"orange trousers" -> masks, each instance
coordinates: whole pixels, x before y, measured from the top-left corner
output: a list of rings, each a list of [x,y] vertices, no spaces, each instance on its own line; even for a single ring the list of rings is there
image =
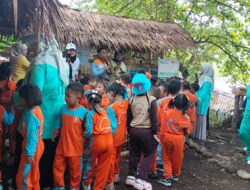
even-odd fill
[[[108,134],[103,134],[95,135],[93,140],[92,149],[91,153],[92,153],[91,167],[88,173],[85,183],[85,185],[89,185],[91,184],[94,173],[96,170],[96,176],[93,189],[96,190],[103,190],[105,186],[107,181],[112,160],[114,147],[112,134]]]
[[[69,157],[64,157],[66,156],[56,154],[55,156],[53,168],[54,184],[54,189],[60,189],[64,187],[65,187],[64,177],[65,171],[67,166],[69,166],[70,180],[70,189],[79,189],[81,179],[82,165],[81,161],[82,161],[81,156]]]
[[[112,159],[111,166],[110,168],[107,182],[109,183],[113,183],[114,181],[114,176],[115,174],[119,174],[120,172],[120,166],[121,156],[121,152],[123,145],[119,145],[121,146],[114,147]]]
[[[19,166],[18,172],[17,173],[16,180],[17,190],[40,190],[40,179],[39,162],[44,151],[44,143],[40,138],[37,145],[37,148],[31,164],[28,164],[26,160],[25,147],[26,144],[25,139],[23,142],[21,160]]]
[[[170,178],[173,176],[180,176],[181,172],[182,165],[184,154],[184,136],[182,135],[177,135],[173,134],[165,133],[163,137],[161,138],[162,148],[162,157],[164,165],[165,178]]]

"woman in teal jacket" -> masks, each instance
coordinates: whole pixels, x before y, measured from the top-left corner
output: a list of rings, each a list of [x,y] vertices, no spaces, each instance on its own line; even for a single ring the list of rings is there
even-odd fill
[[[246,95],[247,101],[244,114],[243,119],[241,123],[240,130],[240,137],[245,147],[245,151],[246,151],[248,155],[247,156],[247,163],[250,164],[250,83],[247,87],[247,93]]]
[[[200,88],[198,92],[196,94],[198,101],[196,112],[197,115],[195,129],[194,127],[193,137],[204,141],[206,140],[207,132],[207,116],[212,94],[214,89],[214,71],[213,66],[208,63],[204,63],[201,68],[201,75],[199,79],[199,84]]]
[[[57,121],[59,117],[60,110],[63,104],[65,104],[65,89],[69,82],[69,67],[63,59],[62,54],[56,41],[53,39],[48,42],[48,44],[40,43],[40,52],[33,68],[28,76],[28,82],[35,84],[39,87],[42,93],[42,103],[41,107],[44,117],[44,130],[42,136],[44,141],[45,147],[44,153],[40,161],[40,172],[41,176],[40,180],[41,188],[46,188],[53,187],[53,172],[52,172],[54,156],[55,154],[56,144],[53,142],[51,140]]]

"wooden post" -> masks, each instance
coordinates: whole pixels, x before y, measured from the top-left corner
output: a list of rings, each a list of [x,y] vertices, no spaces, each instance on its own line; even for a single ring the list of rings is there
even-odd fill
[[[234,113],[232,118],[232,122],[231,125],[232,129],[236,130],[237,128],[237,124],[239,119],[239,115],[240,101],[240,95],[235,95],[234,109]]]
[[[234,113],[232,117],[231,128],[236,131],[238,126],[239,118],[240,109],[240,105],[242,105],[243,98],[246,94],[246,89],[244,88],[233,88],[233,94],[235,94],[234,111]]]

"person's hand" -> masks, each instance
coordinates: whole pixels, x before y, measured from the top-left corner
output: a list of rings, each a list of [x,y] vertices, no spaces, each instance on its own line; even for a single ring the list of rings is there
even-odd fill
[[[156,133],[154,136],[153,134],[154,139],[159,143],[160,143],[160,141]]]
[[[33,156],[26,156],[26,162],[29,164],[31,164],[33,160]]]
[[[60,130],[56,129],[53,134],[52,138],[51,139],[54,143],[55,141],[55,140],[59,135],[59,131]]]

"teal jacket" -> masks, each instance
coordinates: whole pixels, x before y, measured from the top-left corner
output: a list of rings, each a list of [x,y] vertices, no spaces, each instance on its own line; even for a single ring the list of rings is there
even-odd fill
[[[196,94],[198,99],[198,103],[197,107],[196,112],[198,115],[207,115],[208,109],[210,104],[212,93],[212,84],[209,82],[204,82],[200,89],[199,90]]]
[[[29,82],[35,84],[41,89],[42,93],[42,103],[41,107],[44,117],[44,127],[43,136],[42,134],[43,139],[48,139],[52,138],[59,116],[61,107],[65,104],[65,91],[66,87],[65,85],[60,78],[59,74],[59,70],[55,67],[51,65],[47,64],[41,64],[39,65],[34,67],[30,73]]]

